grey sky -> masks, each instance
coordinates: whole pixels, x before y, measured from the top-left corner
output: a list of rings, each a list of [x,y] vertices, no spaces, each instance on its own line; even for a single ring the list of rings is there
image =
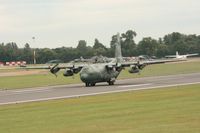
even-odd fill
[[[69,47],[69,46],[76,47],[79,40],[83,39],[86,40],[88,45],[93,45],[95,37],[101,42],[108,47],[112,36],[112,35],[118,32],[124,32],[130,29],[135,30],[137,34],[136,43],[144,37],[150,36],[156,39],[174,31],[191,34],[200,34],[200,0],[124,0],[0,0],[0,42],[16,42],[19,47],[23,47],[26,42],[30,43],[32,47],[48,47],[52,48],[64,46]],[[33,41],[31,36],[35,36],[35,44]]]

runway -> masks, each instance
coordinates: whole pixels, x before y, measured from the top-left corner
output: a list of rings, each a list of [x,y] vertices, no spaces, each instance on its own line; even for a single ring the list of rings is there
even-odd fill
[[[27,102],[40,101],[56,99],[68,98],[85,96],[110,93],[119,92],[138,90],[146,89],[161,88],[175,86],[192,84],[196,84],[200,83],[200,73],[194,73],[192,74],[184,74],[167,76],[151,77],[132,79],[121,80],[117,80],[113,86],[110,86],[106,83],[100,83],[93,87],[85,87],[85,84],[62,85],[58,86],[43,87],[12,90],[1,90],[0,93],[0,105],[11,104],[22,103]]]

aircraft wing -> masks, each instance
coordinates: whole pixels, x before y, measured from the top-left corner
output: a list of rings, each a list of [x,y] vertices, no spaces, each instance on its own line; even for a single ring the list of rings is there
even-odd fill
[[[87,64],[76,64],[78,65],[72,64],[56,64],[52,66],[22,66],[19,68],[26,69],[49,69],[52,74],[56,75],[57,72],[62,69],[68,69],[65,71],[69,73],[66,73],[68,74],[70,73],[69,77],[70,76],[73,76],[71,75],[72,73],[74,74],[75,72],[75,74],[79,72],[80,72],[80,70]]]
[[[23,69],[50,69],[52,67],[50,66],[27,66],[21,65],[20,68]]]
[[[187,54],[187,58],[189,56],[195,56],[200,54],[196,53],[193,53],[195,54]]]
[[[116,64],[116,66],[115,64],[116,68],[121,68],[130,67],[131,69],[130,68],[129,73],[139,73],[145,66],[155,64],[159,64],[169,62],[171,62],[184,61],[179,59],[173,58],[175,59],[166,59],[150,60],[141,61],[129,62],[124,62],[120,64]]]
[[[122,67],[128,67],[132,65],[145,64],[145,65],[158,64],[170,62],[174,62],[183,61],[179,59],[158,59],[156,60],[146,60],[142,61],[128,62],[121,63]]]
[[[22,66],[24,65],[20,66],[20,68],[25,69],[51,69],[56,66],[57,68],[62,69],[69,69],[73,68],[78,67],[80,68],[81,66],[81,68],[85,66],[85,64],[76,64],[78,65],[72,64],[54,64],[56,65],[42,66],[43,65],[39,66]]]
[[[170,62],[175,62],[184,61],[180,59],[175,59],[177,58],[173,59],[162,59],[152,60],[148,60],[141,63],[143,63],[149,65],[154,64],[158,64]]]

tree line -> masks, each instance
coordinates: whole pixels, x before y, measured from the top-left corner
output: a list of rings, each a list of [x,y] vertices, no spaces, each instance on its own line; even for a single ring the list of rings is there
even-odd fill
[[[110,47],[108,48],[104,45],[97,39],[94,40],[94,46],[87,46],[87,42],[84,40],[80,40],[76,48],[70,47],[62,47],[50,49],[51,48],[38,48],[34,49],[30,47],[30,46],[27,42],[23,48],[19,48],[16,43],[12,42],[4,44],[5,43],[0,43],[0,61],[4,62],[9,61],[26,61],[28,64],[33,63],[33,51],[37,52],[36,53],[36,57],[37,63],[45,63],[50,60],[58,59],[64,61],[62,62],[67,62],[80,57],[89,58],[96,55],[101,55],[109,57],[114,57],[115,45],[116,39],[116,35],[113,35],[110,42]],[[162,38],[156,39],[149,37],[144,38],[136,44],[134,38],[138,35],[134,30],[129,30],[121,34],[121,44],[123,56],[127,57],[130,56],[147,55],[152,56],[163,57],[166,55],[174,55],[177,50],[180,54],[195,53],[200,53],[200,35],[190,34],[191,35],[186,35],[178,32],[174,32],[166,35]]]

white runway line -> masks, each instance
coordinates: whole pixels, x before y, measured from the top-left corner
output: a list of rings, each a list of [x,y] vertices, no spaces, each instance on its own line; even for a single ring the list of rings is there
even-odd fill
[[[23,90],[15,90],[9,92],[20,93],[33,92],[38,92],[51,91],[48,87],[47,89],[33,89],[27,90],[29,89]]]
[[[136,87],[143,86],[152,85],[152,83],[147,83],[149,84],[142,84],[134,85],[130,85],[118,86],[120,88],[125,88]]]
[[[121,92],[125,92],[139,90],[153,89],[160,88],[164,88],[178,86],[187,85],[200,84],[200,82],[194,82],[190,83],[184,83],[169,85],[154,86],[152,87],[146,87],[131,89],[118,90],[110,91],[101,92],[95,93],[81,94],[77,95],[63,96],[57,97],[45,98],[30,100],[25,100],[12,102],[0,103],[0,105],[13,104],[23,103],[32,102],[42,101],[53,100],[59,99],[74,98],[79,97],[90,96],[104,94],[116,93]]]

